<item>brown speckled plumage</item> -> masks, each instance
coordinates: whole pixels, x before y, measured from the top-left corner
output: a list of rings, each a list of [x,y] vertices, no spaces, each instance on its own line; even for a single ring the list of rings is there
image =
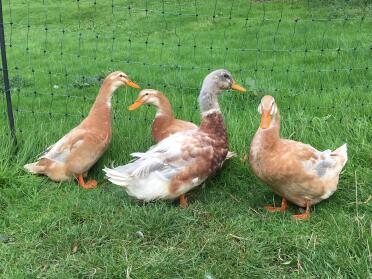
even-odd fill
[[[179,187],[193,179],[197,179],[203,181],[221,167],[227,155],[228,149],[227,135],[222,116],[220,112],[215,112],[203,117],[201,125],[194,137],[194,141],[184,145],[182,149],[182,160],[195,160],[193,164],[184,169],[172,178],[170,191],[173,193],[177,193]]]

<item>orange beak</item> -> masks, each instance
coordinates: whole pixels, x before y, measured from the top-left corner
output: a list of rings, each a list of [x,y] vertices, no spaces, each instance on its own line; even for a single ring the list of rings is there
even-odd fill
[[[136,109],[138,108],[145,103],[143,101],[139,96],[138,98],[133,104],[128,107],[128,111],[129,110],[131,111]]]
[[[127,80],[127,85],[134,88],[138,89],[141,87],[139,85],[130,80]]]
[[[266,129],[270,127],[271,117],[270,113],[266,111],[265,110],[262,114],[260,127],[263,129]]]
[[[231,87],[231,89],[236,90],[242,93],[247,91],[246,90],[244,87],[243,87],[239,85],[234,81]]]

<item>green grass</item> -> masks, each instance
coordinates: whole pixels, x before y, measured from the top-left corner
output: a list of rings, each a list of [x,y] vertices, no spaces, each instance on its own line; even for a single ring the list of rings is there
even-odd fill
[[[95,1],[31,1],[9,0],[4,3],[8,58],[19,149],[12,148],[7,125],[3,98],[0,109],[0,278],[312,278],[372,278],[372,200],[372,89],[372,7],[370,1],[227,1]],[[196,100],[203,77],[211,70],[223,67],[229,69],[237,80],[250,90],[246,95],[227,91],[220,100],[229,134],[230,148],[241,157],[246,153],[259,122],[257,107],[262,96],[267,93],[275,96],[282,116],[282,136],[308,143],[319,149],[334,149],[347,141],[349,149],[349,161],[341,176],[338,191],[328,200],[314,207],[310,222],[294,222],[290,216],[299,210],[292,204],[286,214],[271,214],[262,209],[263,204],[281,201],[236,157],[201,187],[189,193],[190,207],[181,210],[176,202],[164,201],[143,204],[130,199],[121,188],[112,185],[105,180],[101,170],[104,165],[126,163],[132,151],[143,151],[152,145],[150,126],[155,111],[151,108],[143,108],[130,113],[126,109],[136,97],[137,90],[120,88],[114,98],[114,127],[112,146],[88,175],[99,181],[99,188],[88,191],[81,189],[74,183],[53,183],[42,177],[28,175],[21,167],[78,123],[88,112],[104,76],[112,70],[124,70],[141,86],[161,89],[171,99],[177,117],[199,123],[200,118]]]

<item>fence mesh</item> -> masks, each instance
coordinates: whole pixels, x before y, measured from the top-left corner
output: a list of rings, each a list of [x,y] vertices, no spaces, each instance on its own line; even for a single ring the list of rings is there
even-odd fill
[[[196,98],[203,78],[211,69],[228,68],[240,84],[247,87],[250,92],[244,96],[228,94],[222,100],[225,113],[239,115],[249,109],[249,116],[254,115],[261,94],[272,94],[284,104],[281,108],[300,116],[300,121],[313,121],[314,117],[324,116],[327,121],[352,121],[358,117],[371,121],[372,101],[371,89],[372,35],[372,1],[252,1],[240,0],[186,1],[68,0],[46,0],[40,1],[8,0],[3,2],[7,49],[17,133],[21,135],[31,127],[36,127],[60,134],[59,126],[63,130],[80,121],[88,112],[104,76],[112,70],[122,70],[143,87],[160,89],[170,97],[176,116],[199,122],[199,116]],[[153,113],[147,109],[132,115],[125,109],[136,97],[136,91],[127,88],[119,90],[114,99],[115,119],[127,125],[131,122],[145,121],[146,125],[152,120]]]

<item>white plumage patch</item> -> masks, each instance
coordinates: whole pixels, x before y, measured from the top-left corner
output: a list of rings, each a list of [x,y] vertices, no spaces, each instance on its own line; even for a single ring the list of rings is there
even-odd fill
[[[111,102],[112,96],[110,96],[107,101],[106,103],[109,109],[110,108],[112,107],[112,103]]]
[[[220,109],[219,109],[213,108],[215,109],[211,109],[202,113],[202,117],[204,117],[210,114],[217,113],[215,112],[219,113],[221,112]]]
[[[320,198],[322,200],[328,199],[335,191],[336,189],[334,190],[329,190],[324,193]]]
[[[346,162],[347,158],[346,149],[346,145],[343,145],[338,149],[333,152],[330,150],[326,150],[321,152],[314,149],[314,152],[316,152],[317,158],[315,161],[309,160],[303,161],[304,170],[308,172],[315,172],[316,175],[321,178],[328,179],[328,178],[339,174],[339,173]],[[324,195],[327,199],[333,192],[332,190],[331,193],[325,193]],[[341,156],[345,160],[340,160],[337,156]],[[345,161],[342,165],[340,161]]]
[[[138,199],[145,200],[150,200],[167,198],[171,198],[169,191],[170,181],[177,173],[189,165],[193,163],[193,159],[187,161],[182,159],[182,147],[187,144],[193,139],[193,135],[196,131],[193,130],[177,133],[163,140],[149,149],[146,153],[139,152],[130,154],[136,159],[123,166],[119,166],[113,169],[107,168],[103,170],[106,174],[107,178],[114,184],[125,187],[128,194]],[[203,182],[196,178],[192,181],[192,185],[185,185],[185,190],[198,185]]]

